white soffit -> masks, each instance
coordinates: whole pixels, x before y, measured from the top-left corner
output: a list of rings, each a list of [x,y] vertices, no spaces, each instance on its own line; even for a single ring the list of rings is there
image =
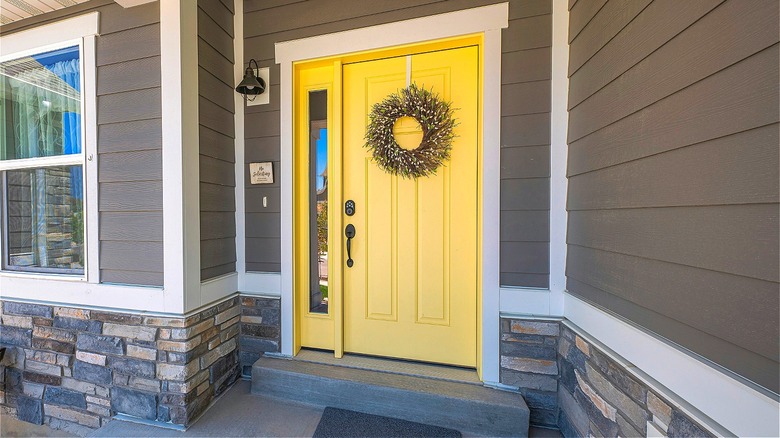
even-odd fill
[[[0,3],[0,26],[35,16],[72,6],[89,1],[90,0],[2,0]]]

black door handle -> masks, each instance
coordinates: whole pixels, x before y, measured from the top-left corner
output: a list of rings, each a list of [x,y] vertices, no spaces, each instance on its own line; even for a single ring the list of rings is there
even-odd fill
[[[348,267],[352,267],[354,263],[351,257],[351,239],[355,237],[356,232],[355,231],[355,227],[351,224],[347,224],[345,231],[345,235],[347,238],[346,246],[347,250],[347,263],[346,261]]]

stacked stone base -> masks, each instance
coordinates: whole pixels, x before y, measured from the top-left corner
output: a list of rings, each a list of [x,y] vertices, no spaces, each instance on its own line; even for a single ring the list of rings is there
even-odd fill
[[[186,425],[205,410],[214,397],[225,391],[241,374],[238,344],[241,309],[237,296],[186,318],[164,318],[122,313],[2,301],[0,344],[8,349],[3,362],[0,389],[0,402],[5,412],[31,423],[44,424],[82,434],[102,426],[116,414],[124,414],[148,420]]]
[[[520,388],[531,411],[531,424],[544,427],[558,427],[566,437],[594,436],[613,437],[647,436],[648,423],[657,433],[672,437],[713,436],[672,404],[635,377],[624,367],[610,358],[606,353],[587,341],[565,322],[537,320],[502,319],[500,383]]]

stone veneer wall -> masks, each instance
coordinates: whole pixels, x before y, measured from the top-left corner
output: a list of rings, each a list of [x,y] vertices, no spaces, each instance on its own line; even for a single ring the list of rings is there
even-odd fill
[[[239,298],[235,297],[187,318],[165,318],[122,313],[2,301],[0,317],[0,345],[8,347],[7,357],[3,362],[0,390],[0,403],[5,411],[25,421],[83,434],[104,424],[117,412],[151,420],[186,425],[204,410],[214,398],[230,386],[240,375],[238,343],[240,313]]]
[[[524,396],[531,411],[531,424],[539,426],[558,427],[566,437],[592,436],[615,437],[647,436],[647,421],[652,423],[668,437],[712,436],[707,431],[686,415],[676,406],[654,391],[598,347],[587,341],[566,322],[547,320],[529,320],[501,318],[501,359],[500,380],[502,384],[518,387]]]
[[[532,425],[547,427],[557,427],[558,415],[558,374],[557,355],[560,326],[558,321],[501,319],[500,362],[500,383],[519,388],[530,410],[530,421]]]
[[[273,298],[242,296],[241,301],[241,319],[240,352],[240,361],[243,375],[251,376],[251,367],[260,357],[265,352],[280,352],[281,338],[281,302],[279,298]]]

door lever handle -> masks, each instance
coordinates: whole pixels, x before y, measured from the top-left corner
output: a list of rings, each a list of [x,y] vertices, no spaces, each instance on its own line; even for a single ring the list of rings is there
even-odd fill
[[[347,254],[347,262],[346,260],[347,267],[352,267],[354,263],[351,257],[351,239],[354,238],[356,233],[355,228],[352,224],[347,224],[345,231],[345,235],[347,238],[346,244]]]

